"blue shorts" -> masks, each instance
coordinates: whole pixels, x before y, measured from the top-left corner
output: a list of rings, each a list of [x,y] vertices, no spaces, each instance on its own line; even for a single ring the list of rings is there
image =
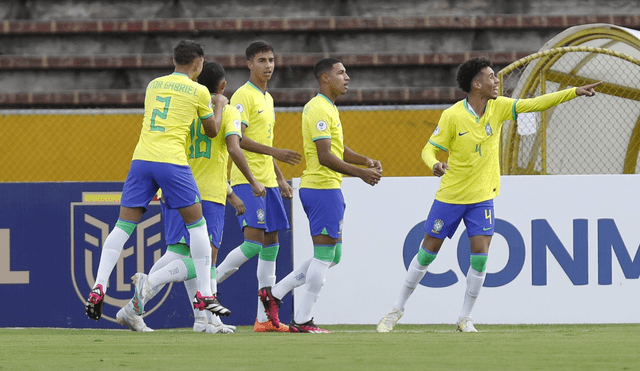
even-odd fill
[[[327,235],[332,238],[339,239],[342,235],[343,220],[346,207],[341,189],[319,189],[301,188],[299,191],[300,199],[304,210],[309,220],[311,236],[323,235]]]
[[[165,163],[137,160],[133,160],[123,187],[121,202],[121,206],[130,207],[141,207],[146,208],[149,203],[153,198],[159,188],[162,188],[165,201],[170,208],[178,209],[190,206],[200,201],[200,194],[192,173],[190,167]]]
[[[183,219],[178,210],[169,208],[164,202],[161,202],[161,207],[165,231],[165,241],[167,245],[172,245],[180,243],[190,246],[190,236]],[[203,213],[207,223],[208,234],[210,241],[218,248],[220,248],[223,234],[225,217],[225,206],[216,202],[206,201],[202,201]]]
[[[266,188],[266,197],[255,197],[252,193],[252,187],[248,184],[242,184],[233,186],[234,193],[244,202],[246,209],[244,214],[237,217],[242,230],[246,226],[259,229],[264,229],[266,233],[272,232],[280,230],[285,230],[290,228],[279,187],[272,187]]]
[[[434,201],[424,226],[424,232],[435,238],[443,239],[446,237],[452,238],[461,220],[464,219],[465,226],[469,237],[477,235],[493,235],[495,225],[494,208],[493,199],[478,203],[465,205],[444,203],[434,199]]]

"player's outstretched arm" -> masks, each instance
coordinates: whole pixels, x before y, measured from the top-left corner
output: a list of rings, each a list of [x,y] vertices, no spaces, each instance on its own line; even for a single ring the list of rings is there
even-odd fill
[[[595,95],[595,87],[596,87],[604,82],[600,81],[599,82],[586,85],[576,88],[576,95],[579,96],[585,96],[590,97]]]

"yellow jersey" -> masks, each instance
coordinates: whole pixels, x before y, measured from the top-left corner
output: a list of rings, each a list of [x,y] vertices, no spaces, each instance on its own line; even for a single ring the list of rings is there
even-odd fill
[[[226,205],[227,187],[227,167],[229,156],[226,143],[226,138],[231,135],[237,135],[241,137],[241,119],[240,114],[235,107],[228,105],[223,108],[221,128],[217,136],[213,138],[209,138],[205,133],[199,119],[198,124],[196,129],[195,121],[191,126],[189,141],[189,163],[200,192],[202,200],[214,202]]]
[[[212,116],[211,97],[206,87],[191,80],[185,74],[174,72],[173,74],[157,78],[150,82],[145,93],[145,110],[140,137],[133,154],[133,160],[141,160],[168,163],[179,165],[188,165],[185,149],[190,126],[196,118],[206,119]]]
[[[271,147],[273,146],[273,131],[275,123],[275,112],[273,99],[268,92],[263,94],[261,90],[251,82],[247,82],[237,90],[233,95],[230,102],[240,113],[241,117],[241,122],[247,126],[243,135],[260,144]],[[278,185],[274,168],[273,159],[271,156],[243,150],[249,166],[255,178],[266,187],[277,187]],[[232,186],[249,183],[235,164],[232,164],[230,177]]]
[[[315,141],[322,139],[331,139],[331,153],[341,159],[343,159],[344,150],[343,137],[343,130],[340,119],[338,110],[334,103],[328,98],[322,94],[318,94],[305,105],[302,116],[302,127],[303,147],[305,156],[306,166],[301,177],[300,188],[327,189],[340,189],[342,180],[342,174],[320,164]]]
[[[517,120],[517,113],[541,111],[572,99],[576,97],[575,88],[572,88],[534,98],[517,100],[504,97],[488,100],[483,116],[478,117],[468,105],[467,99],[458,102],[443,112],[436,128],[422,152],[422,158],[431,170],[438,161],[435,156],[438,149],[449,152],[448,164],[449,170],[442,176],[439,189],[435,197],[438,201],[454,204],[473,204],[495,198],[500,192],[500,173],[499,154],[501,131],[504,120]]]

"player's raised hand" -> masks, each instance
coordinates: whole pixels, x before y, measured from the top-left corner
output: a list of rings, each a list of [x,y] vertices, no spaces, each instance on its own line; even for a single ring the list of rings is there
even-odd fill
[[[446,169],[447,171],[449,168],[448,164],[445,162],[437,162],[433,167],[432,172],[434,176],[440,177],[446,173]]]
[[[295,151],[287,149],[279,148],[275,148],[274,158],[280,161],[291,165],[295,165],[299,163],[302,159],[302,155]]]
[[[216,94],[212,97],[211,101],[214,106],[219,106],[223,107],[227,105],[229,102],[228,98],[222,94]]]
[[[576,91],[576,95],[579,96],[585,96],[590,97],[595,95],[595,89],[593,89],[604,82],[600,81],[599,82],[586,85],[577,88]]]
[[[362,169],[362,174],[361,172],[360,178],[366,183],[372,186],[375,186],[380,180],[382,176],[382,174],[381,169],[380,169],[373,167],[372,168]]]

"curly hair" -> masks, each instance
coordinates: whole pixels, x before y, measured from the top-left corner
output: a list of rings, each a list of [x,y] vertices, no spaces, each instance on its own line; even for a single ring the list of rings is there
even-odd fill
[[[459,86],[464,92],[469,93],[471,89],[471,83],[481,70],[487,67],[493,67],[492,61],[488,59],[484,58],[473,58],[468,60],[461,64],[458,68],[456,80]]]

